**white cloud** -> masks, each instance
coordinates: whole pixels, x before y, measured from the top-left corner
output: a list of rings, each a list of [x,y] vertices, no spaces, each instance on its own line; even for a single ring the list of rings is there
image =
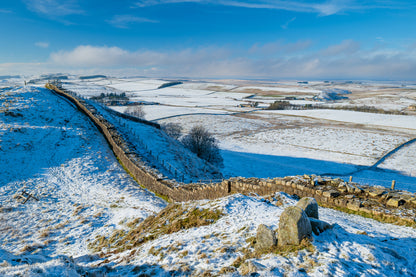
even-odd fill
[[[118,47],[92,46],[88,45],[80,46],[68,51],[62,51],[51,53],[49,61],[44,63],[16,64],[0,64],[0,74],[19,74],[30,72],[38,74],[56,72],[113,74],[122,75],[141,75],[153,77],[206,77],[229,78],[238,77],[283,79],[287,78],[308,79],[377,79],[416,80],[416,49],[415,44],[410,44],[402,49],[379,48],[375,49],[365,49],[353,41],[345,41],[335,45],[330,45],[322,49],[315,49],[309,41],[290,43],[277,42],[263,45],[255,45],[246,50],[220,47],[190,48],[177,51],[162,51],[146,50],[128,51]],[[299,51],[288,53],[297,46]]]
[[[283,41],[279,41],[263,44],[264,45],[256,44],[250,48],[249,53],[254,54],[265,56],[272,56],[286,54],[296,54],[297,52],[304,51],[311,47],[312,45],[312,41],[308,40],[303,40],[305,41],[300,41],[293,43],[284,43]]]
[[[131,24],[138,23],[158,23],[158,21],[140,17],[138,17],[130,15],[115,15],[112,19],[107,21],[107,22],[115,27],[120,28],[129,28],[127,27]]]
[[[326,16],[351,11],[362,11],[366,9],[372,9],[379,8],[388,9],[397,7],[398,3],[384,0],[372,0],[374,1],[366,0],[322,0],[318,1],[300,0],[295,1],[275,0],[198,0],[141,0],[136,2],[136,6],[141,7],[166,4],[179,3],[187,3],[191,2],[196,3],[239,7],[255,9],[272,9],[308,13],[317,13],[321,15]]]
[[[184,50],[173,52],[160,52],[148,50],[142,50],[134,52],[127,51],[117,47],[99,47],[87,45],[77,47],[71,51],[62,51],[51,54],[50,58],[53,63],[70,66],[78,67],[101,66],[106,67],[129,66],[149,67],[150,66],[170,66],[178,64],[188,64],[203,63],[207,60],[217,60],[226,58],[231,52],[218,48],[184,49]]]
[[[290,24],[296,20],[296,17],[294,17],[292,18],[286,22],[282,25],[281,26],[282,29],[287,29],[289,27],[289,23]]]
[[[341,44],[333,45],[329,46],[329,47],[322,51],[322,54],[326,56],[348,55],[350,55],[360,50],[360,45],[358,42],[351,40],[345,40],[340,43]]]
[[[35,46],[42,48],[48,48],[49,46],[49,42],[37,42],[36,41]]]
[[[143,75],[160,76],[215,77],[253,77],[266,78],[351,79],[403,79],[416,80],[416,51],[409,51],[408,48],[402,50],[380,49],[376,51],[362,49],[357,42],[348,40],[335,45],[328,46],[324,49],[312,51],[310,41],[285,44],[281,42],[263,45],[256,45],[247,50],[236,53],[234,49],[216,47],[192,49],[186,49],[179,51],[160,51],[140,50],[133,52],[116,47],[79,46],[70,51],[62,51],[51,54],[50,62],[55,65],[85,70],[89,68],[96,68],[102,70],[133,70],[140,71]],[[298,46],[298,51],[287,54]],[[305,48],[308,51],[300,51]]]
[[[76,14],[83,14],[84,12],[79,5],[77,0],[24,0],[28,9],[34,12],[45,15],[52,18],[57,18],[63,16],[71,15]]]

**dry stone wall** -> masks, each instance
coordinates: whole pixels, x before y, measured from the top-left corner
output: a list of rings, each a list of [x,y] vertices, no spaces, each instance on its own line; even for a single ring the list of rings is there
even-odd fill
[[[76,107],[90,118],[104,136],[113,152],[125,168],[136,180],[142,186],[162,196],[166,197],[171,201],[185,201],[205,199],[215,199],[235,193],[265,195],[269,195],[279,192],[283,192],[300,197],[314,197],[321,206],[333,208],[374,218],[381,221],[404,225],[416,226],[416,194],[397,190],[388,189],[381,187],[366,186],[351,182],[346,182],[340,179],[323,178],[319,176],[294,176],[282,178],[267,179],[251,178],[233,178],[214,184],[192,184],[178,185],[172,181],[158,178],[139,163],[141,158],[127,150],[126,144],[115,128],[91,107],[82,100],[48,83],[46,87],[57,94],[64,97],[74,103]]]

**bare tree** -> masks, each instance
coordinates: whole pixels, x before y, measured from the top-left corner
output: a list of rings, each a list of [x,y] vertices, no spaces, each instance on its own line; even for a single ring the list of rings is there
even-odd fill
[[[145,113],[142,107],[143,106],[137,105],[133,106],[129,106],[126,110],[125,113],[139,118],[144,119],[145,115]]]
[[[163,131],[165,131],[166,134],[173,138],[177,140],[181,136],[183,128],[182,128],[180,124],[176,123],[164,123],[166,124],[161,124],[161,127]]]
[[[183,137],[181,141],[185,147],[194,153],[199,157],[214,165],[219,167],[223,167],[223,159],[221,155],[219,150],[218,143],[214,136],[202,126],[194,126],[190,131],[190,133]]]

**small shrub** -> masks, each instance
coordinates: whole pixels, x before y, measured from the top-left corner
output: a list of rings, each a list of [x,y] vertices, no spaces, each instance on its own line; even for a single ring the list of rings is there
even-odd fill
[[[145,113],[142,106],[138,105],[134,106],[130,106],[126,109],[125,113],[132,116],[143,119],[145,118]]]
[[[162,130],[169,136],[177,140],[181,136],[183,128],[182,128],[180,124],[176,123],[166,123],[161,125]]]
[[[220,153],[217,140],[215,138],[211,133],[202,126],[196,126],[191,129],[189,134],[183,137],[181,141],[185,147],[194,153],[200,158],[203,159],[212,164],[219,167],[223,167],[223,159]]]

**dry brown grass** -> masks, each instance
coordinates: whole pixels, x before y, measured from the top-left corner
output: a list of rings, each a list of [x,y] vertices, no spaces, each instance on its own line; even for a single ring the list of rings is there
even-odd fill
[[[49,236],[51,232],[50,228],[45,228],[47,229],[42,230],[41,234],[40,232],[39,238],[44,238],[49,237]]]
[[[195,227],[198,227],[214,223],[222,216],[222,212],[219,210],[215,210],[195,208],[188,208],[180,204],[170,204],[158,214],[155,216],[150,216],[143,221],[136,227],[135,227],[140,220],[134,220],[127,224],[132,227],[130,231],[117,230],[110,237],[98,236],[96,238],[89,246],[93,251],[100,251],[106,247],[112,248],[114,253],[118,253],[127,250],[135,248],[148,241],[154,240],[162,235],[174,233],[183,230]]]

